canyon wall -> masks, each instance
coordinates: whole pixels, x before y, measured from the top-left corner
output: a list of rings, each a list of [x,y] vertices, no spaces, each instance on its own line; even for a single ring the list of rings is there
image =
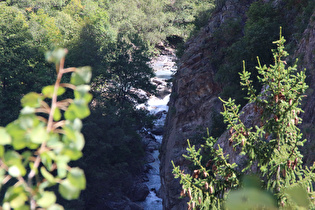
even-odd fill
[[[309,87],[306,93],[307,97],[304,102],[302,107],[304,111],[302,115],[303,122],[301,126],[301,129],[307,141],[303,151],[304,157],[304,162],[309,165],[313,163],[315,159],[314,157],[315,143],[315,91],[314,93],[315,87],[315,10],[310,19],[308,26],[304,32],[302,38],[299,43],[297,49],[294,54],[294,57],[299,59],[298,66],[299,70],[306,69],[307,81]]]
[[[223,85],[216,82],[215,77],[217,70],[210,62],[212,58],[220,59],[225,56],[220,53],[220,49],[230,45],[229,41],[217,42],[214,41],[214,35],[226,21],[238,19],[244,27],[246,19],[246,13],[251,3],[255,0],[226,0],[225,3],[214,11],[208,25],[186,43],[186,49],[178,64],[178,70],[174,78],[171,98],[169,104],[169,111],[167,116],[164,136],[161,149],[161,195],[163,199],[163,208],[168,210],[183,209],[187,209],[186,199],[179,199],[181,188],[178,180],[174,179],[172,172],[173,167],[171,161],[176,165],[180,165],[186,172],[189,172],[188,163],[181,155],[186,153],[187,139],[190,139],[194,143],[198,144],[198,139],[202,140],[201,135],[205,136],[206,128],[212,129],[215,123],[214,118],[218,113],[222,111],[222,105],[218,97],[221,91]],[[315,96],[314,92],[315,84],[315,60],[314,56],[315,42],[315,12],[295,49],[294,57],[300,57],[300,66],[308,69],[308,83],[312,85],[308,92],[308,97],[304,103],[305,114],[303,115],[304,123],[301,129],[306,131],[306,135],[309,139],[308,144],[312,147],[311,137],[315,130],[314,126],[315,120]],[[245,115],[244,118],[255,118],[255,116],[251,116],[253,112],[250,106],[244,106]],[[227,137],[227,133],[224,133],[219,140],[224,148],[224,141]],[[242,35],[242,30],[235,33],[235,40]],[[309,161],[313,158],[306,150],[305,154]]]
[[[178,199],[180,194],[181,188],[178,180],[175,180],[172,171],[173,167],[171,161],[173,160],[175,165],[180,165],[186,168],[185,160],[182,156],[186,151],[187,143],[187,139],[194,138],[197,130],[205,132],[207,128],[212,127],[213,114],[220,112],[222,106],[218,96],[221,90],[221,85],[215,82],[214,77],[216,70],[211,65],[210,60],[212,56],[216,56],[216,49],[224,46],[229,43],[223,43],[219,46],[211,46],[214,32],[227,20],[239,18],[246,19],[245,14],[249,6],[252,1],[245,1],[241,0],[237,1],[229,0],[219,9],[214,13],[207,27],[203,28],[198,35],[191,39],[186,44],[186,49],[178,64],[178,70],[174,78],[172,92],[169,104],[169,112],[166,120],[165,131],[161,149],[161,166],[160,170],[161,176],[161,193],[163,200],[163,205],[164,209],[187,209],[186,199]]]

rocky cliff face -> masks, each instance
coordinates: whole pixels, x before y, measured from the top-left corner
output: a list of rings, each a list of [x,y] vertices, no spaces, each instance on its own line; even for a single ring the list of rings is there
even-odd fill
[[[311,164],[315,159],[313,152],[315,148],[315,91],[314,93],[315,87],[315,10],[306,29],[303,34],[303,37],[299,43],[296,51],[293,57],[300,58],[299,65],[299,70],[306,69],[307,75],[307,80],[309,87],[306,93],[307,97],[304,102],[303,107],[304,113],[302,114],[303,122],[301,126],[301,130],[303,131],[304,137],[308,140],[305,146],[306,150],[304,152],[304,160],[307,164]]]
[[[213,46],[211,42],[214,38],[213,35],[218,28],[226,21],[236,18],[246,19],[245,14],[252,0],[244,1],[234,1],[230,0],[220,9],[214,13],[207,27],[202,30],[197,36],[186,43],[186,49],[184,54],[179,62],[179,68],[174,78],[171,98],[169,104],[169,112],[167,118],[165,131],[161,151],[161,179],[162,185],[161,189],[164,209],[187,209],[185,199],[178,200],[181,189],[178,180],[175,180],[172,171],[173,167],[170,160],[173,160],[175,165],[187,166],[185,160],[182,156],[186,151],[187,143],[187,139],[194,137],[197,129],[205,132],[206,128],[212,127],[213,120],[213,114],[220,112],[222,105],[217,96],[221,90],[221,86],[214,81],[214,77],[216,70],[211,66],[210,58],[216,54],[216,48],[223,47],[229,43],[223,43],[219,46]],[[213,47],[207,48],[210,44]]]
[[[185,52],[179,62],[179,67],[174,79],[172,93],[169,105],[169,112],[167,118],[165,131],[161,151],[161,180],[162,184],[161,191],[164,209],[187,209],[186,200],[179,198],[181,188],[178,180],[175,180],[172,171],[173,167],[171,161],[173,160],[175,165],[180,165],[185,171],[189,171],[188,164],[182,156],[186,151],[187,143],[187,139],[194,138],[197,132],[201,131],[205,132],[207,128],[213,127],[214,120],[213,116],[221,111],[222,105],[218,98],[223,86],[215,82],[214,78],[217,70],[210,62],[213,56],[225,56],[223,55],[218,55],[219,49],[231,44],[227,41],[218,43],[214,41],[214,35],[227,20],[240,19],[243,25],[246,20],[246,12],[250,5],[255,0],[226,0],[224,5],[213,14],[207,26],[201,30],[199,34],[187,42]],[[308,28],[305,31],[296,51],[295,57],[302,57],[301,61],[303,67],[314,71],[309,71],[309,80],[311,87],[308,98],[304,105],[305,113],[303,117],[305,122],[304,127],[307,128],[309,138],[315,130],[314,126],[315,120],[315,95],[312,90],[315,88],[315,60],[314,56],[315,42],[315,18],[311,18]],[[251,105],[244,106],[245,114],[244,118],[249,119],[256,119],[252,114]],[[220,139],[224,148],[225,132]],[[241,34],[235,34],[236,37]],[[254,124],[254,121],[249,122]]]

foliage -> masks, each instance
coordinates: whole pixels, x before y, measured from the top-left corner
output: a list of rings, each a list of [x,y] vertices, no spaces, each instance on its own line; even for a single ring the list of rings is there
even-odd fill
[[[133,1],[131,2],[126,0],[114,1],[113,0],[108,2],[107,7],[111,24],[116,30],[118,34],[124,34],[127,39],[130,35],[134,35],[136,34],[144,40],[150,47],[166,40],[166,37],[176,36],[187,39],[196,26],[200,29],[209,15],[206,13],[211,9],[214,7],[213,0],[204,0],[200,1],[184,0],[169,1],[165,0],[147,0]],[[202,19],[198,17],[203,17]]]
[[[62,8],[62,7],[66,5],[67,0],[6,0],[7,4],[11,6],[13,5],[17,6],[21,8],[35,9],[39,9],[40,8],[46,11],[58,10]]]
[[[20,107],[19,102],[22,95],[32,90],[38,91],[40,87],[49,84],[46,82],[51,81],[51,71],[47,67],[42,55],[40,56],[41,51],[33,45],[33,38],[29,28],[29,26],[23,13],[18,8],[6,6],[6,4],[2,2],[0,5],[0,64],[1,68],[0,75],[0,95],[1,93],[0,108],[1,112],[0,117],[1,125],[5,125],[15,119],[18,115]]]
[[[135,105],[139,102],[143,102],[145,98],[140,98],[133,91],[137,88],[141,88],[145,91],[152,92],[154,88],[150,82],[153,72],[147,65],[148,57],[148,50],[142,36],[131,33],[127,37],[133,42],[132,44],[121,37],[114,29],[114,25],[109,22],[108,7],[108,1],[80,0],[61,1],[29,0],[16,1],[12,0],[0,3],[0,63],[1,67],[0,78],[0,92],[1,96],[0,105],[0,122],[3,127],[18,117],[20,106],[19,102],[24,95],[31,91],[41,91],[42,87],[48,85],[54,79],[55,71],[51,64],[46,62],[42,52],[58,47],[58,46],[67,47],[69,51],[65,66],[93,66],[92,88],[91,93],[95,96],[97,105],[92,105],[92,115],[83,122],[86,129],[82,131],[89,140],[86,147],[82,152],[86,154],[93,154],[81,159],[80,163],[71,163],[71,167],[80,167],[87,171],[87,188],[80,197],[81,201],[67,202],[57,196],[58,202],[64,206],[76,209],[91,205],[90,201],[94,201],[93,206],[102,200],[97,200],[95,194],[102,196],[110,192],[118,197],[126,194],[133,182],[132,176],[141,171],[142,164],[143,148],[137,131],[144,126],[150,126],[151,117],[144,110],[135,110]],[[71,91],[67,91],[60,97],[65,98],[71,97]],[[70,75],[65,74],[61,82],[66,82]],[[155,2],[147,2],[149,8]],[[58,190],[55,185],[51,190]],[[109,88],[109,84],[116,84]],[[122,180],[129,184],[122,184]],[[137,30],[136,34],[140,34]]]
[[[122,107],[124,103],[129,101],[132,104],[143,103],[144,99],[140,97],[136,92],[137,89],[141,89],[153,93],[155,86],[149,81],[154,75],[153,69],[148,66],[149,59],[147,55],[145,55],[146,50],[145,46],[138,37],[132,38],[133,42],[137,44],[136,46],[133,44],[128,44],[123,38],[119,36],[117,41],[110,47],[109,54],[111,55],[109,65],[108,71],[106,73],[108,92],[115,95],[115,98],[119,103]],[[108,98],[114,98],[109,95]]]
[[[219,42],[225,42],[229,43],[226,48],[222,49],[222,51],[224,62],[218,58],[219,63],[218,67],[218,71],[215,76],[217,81],[223,84],[230,84],[225,86],[220,97],[226,98],[231,97],[235,98],[238,103],[245,105],[245,101],[243,99],[245,94],[238,87],[239,80],[236,79],[241,69],[241,60],[245,60],[247,69],[253,74],[253,80],[255,88],[262,88],[256,78],[257,72],[255,68],[256,56],[259,56],[262,62],[268,65],[272,62],[272,55],[269,49],[271,49],[273,40],[277,39],[277,30],[284,21],[281,18],[279,14],[279,9],[270,3],[263,3],[262,1],[258,1],[251,4],[246,14],[248,18],[243,29],[242,23],[239,21],[232,20],[226,25],[216,33],[217,38]],[[223,29],[227,29],[231,33],[226,33]]]
[[[244,106],[247,101],[243,100],[245,93],[238,88],[239,81],[235,79],[241,70],[241,60],[246,60],[246,67],[253,75],[253,84],[256,89],[260,89],[261,87],[256,77],[258,73],[255,68],[256,62],[256,56],[259,56],[261,61],[268,65],[274,61],[270,50],[272,47],[272,41],[277,39],[277,29],[283,25],[285,35],[288,41],[287,49],[291,55],[307,25],[312,12],[314,11],[315,5],[313,1],[308,1],[284,0],[280,2],[272,1],[255,1],[251,4],[246,13],[247,21],[242,20],[228,19],[214,32],[214,39],[212,43],[211,50],[217,52],[212,56],[211,61],[217,71],[215,77],[216,81],[222,84],[223,90],[220,96],[225,99],[231,97],[235,98],[236,102]],[[217,3],[225,3],[225,1],[217,1]],[[291,61],[289,57],[288,62]]]
[[[214,9],[214,0],[203,0],[199,1],[187,0],[176,0],[173,4],[169,4],[166,11],[172,16],[171,20],[173,24],[173,27],[177,28],[177,33],[175,34],[184,38],[188,38],[194,30],[198,30],[207,23],[208,19],[211,14],[211,10]]]
[[[204,168],[202,161],[201,149],[196,150],[194,145],[187,148],[188,154],[186,158],[194,163],[196,167],[192,175],[186,174],[174,165],[175,178],[179,178],[183,188],[182,195],[189,195],[189,208],[210,209],[222,208],[225,198],[233,195],[229,191],[236,188],[243,188],[240,179],[242,175],[256,172],[260,179],[263,188],[273,193],[279,205],[292,208],[313,206],[307,196],[302,203],[296,200],[294,196],[290,196],[290,192],[301,188],[302,194],[312,197],[314,193],[312,184],[315,180],[314,165],[310,167],[303,167],[302,155],[299,150],[306,140],[302,140],[302,134],[297,126],[302,121],[298,116],[302,111],[300,107],[306,88],[304,72],[297,72],[296,65],[286,68],[286,62],[284,58],[289,55],[284,49],[284,39],[280,34],[280,39],[274,43],[279,47],[273,51],[274,64],[261,66],[259,59],[257,69],[259,74],[258,79],[263,86],[263,90],[257,94],[250,77],[251,73],[244,69],[241,74],[241,84],[248,93],[249,102],[254,104],[256,114],[260,116],[260,121],[255,127],[246,127],[240,116],[240,105],[235,105],[235,101],[231,99],[227,101],[222,100],[224,104],[224,122],[227,123],[230,135],[229,144],[238,155],[243,158],[243,162],[229,162],[229,154],[224,154],[223,150],[213,137],[208,137],[204,146],[206,152],[212,156]]]
[[[34,41],[38,43],[38,45],[43,47],[46,51],[47,50],[55,46],[60,46],[61,43],[62,45],[63,38],[59,29],[56,24],[55,19],[55,18],[50,16],[41,9],[40,9],[35,13],[30,13],[30,25]]]
[[[84,146],[84,138],[80,131],[82,127],[81,119],[87,117],[90,113],[88,105],[93,96],[89,93],[90,87],[85,83],[89,83],[91,76],[91,71],[89,67],[73,68],[68,68],[64,69],[64,57],[67,52],[64,48],[58,50],[46,53],[46,59],[56,65],[57,78],[55,84],[43,88],[41,94],[33,92],[24,95],[21,101],[23,108],[21,111],[18,119],[10,123],[5,127],[0,127],[0,174],[1,186],[8,187],[4,196],[2,205],[3,209],[36,209],[39,207],[47,209],[62,209],[64,208],[56,203],[56,196],[54,192],[50,190],[52,186],[58,185],[61,196],[68,200],[79,198],[80,191],[85,189],[86,185],[84,173],[79,167],[69,167],[70,161],[78,160],[82,155],[82,150]],[[74,92],[74,99],[57,100],[66,92],[66,87]],[[61,83],[62,74],[72,72],[70,83]],[[50,100],[51,106],[47,105]]]
[[[85,120],[82,132],[88,140],[83,151],[84,156],[78,164],[80,168],[84,169],[87,181],[87,188],[83,193],[81,198],[85,202],[85,206],[81,209],[89,209],[100,204],[112,201],[117,199],[121,199],[121,196],[128,196],[131,192],[135,180],[135,176],[141,172],[144,163],[142,159],[144,155],[144,148],[137,130],[142,127],[147,125],[143,122],[148,116],[136,112],[131,108],[123,110],[114,103],[103,98],[99,99],[96,95],[98,103],[103,105],[91,108],[91,115]]]

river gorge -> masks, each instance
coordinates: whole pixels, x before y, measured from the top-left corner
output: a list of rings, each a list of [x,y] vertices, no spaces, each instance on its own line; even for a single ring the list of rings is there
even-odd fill
[[[147,196],[145,201],[138,203],[146,210],[162,210],[162,199],[159,197],[161,184],[160,175],[160,162],[159,157],[160,151],[160,147],[162,143],[164,125],[168,109],[168,102],[170,97],[171,87],[171,80],[173,75],[176,71],[176,57],[173,51],[168,51],[168,52],[157,57],[152,59],[150,65],[154,70],[156,76],[151,80],[157,87],[157,91],[156,95],[150,96],[146,104],[142,104],[137,108],[144,108],[148,110],[157,118],[154,122],[154,126],[152,130],[145,130],[146,135],[142,142],[146,145],[146,176],[145,183],[149,189],[149,193]]]

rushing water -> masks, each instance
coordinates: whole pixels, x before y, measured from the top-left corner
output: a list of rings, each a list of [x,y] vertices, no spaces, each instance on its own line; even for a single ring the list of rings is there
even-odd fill
[[[162,199],[157,196],[157,193],[160,188],[161,184],[160,177],[160,173],[159,169],[160,165],[159,154],[159,150],[154,150],[151,155],[153,156],[155,161],[149,164],[152,167],[147,175],[149,180],[146,184],[150,190],[150,192],[145,201],[141,203],[145,210],[159,210],[163,209],[162,206]],[[176,57],[173,55],[162,55],[154,59],[151,63],[151,67],[154,69],[156,76],[155,78],[162,82],[166,83],[166,81],[170,79],[176,70],[175,59]],[[168,108],[167,104],[169,100],[170,94],[168,94],[162,97],[151,96],[148,101],[146,107],[152,114],[161,113],[163,114],[159,119],[154,122],[156,127],[164,126],[166,115]],[[162,142],[162,135],[154,135],[156,141],[161,144]]]

